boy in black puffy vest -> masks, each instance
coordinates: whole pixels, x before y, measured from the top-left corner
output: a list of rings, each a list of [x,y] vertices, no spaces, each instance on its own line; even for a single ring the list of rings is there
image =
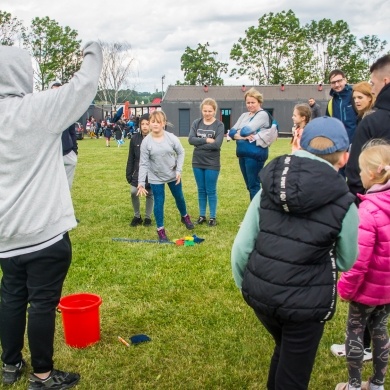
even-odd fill
[[[338,169],[344,166],[348,158],[349,139],[342,122],[335,118],[321,117],[313,120],[306,126],[301,139],[301,149],[290,155],[279,156],[270,162],[261,172],[262,189],[252,200],[233,245],[231,258],[234,279],[248,305],[252,307],[260,321],[275,340],[275,347],[270,366],[267,385],[267,390],[307,390],[318,346],[323,333],[325,321],[330,320],[335,312],[337,295],[336,286],[338,270],[345,271],[351,268],[357,257],[357,239],[358,217],[353,195],[349,191],[344,178],[338,174]]]

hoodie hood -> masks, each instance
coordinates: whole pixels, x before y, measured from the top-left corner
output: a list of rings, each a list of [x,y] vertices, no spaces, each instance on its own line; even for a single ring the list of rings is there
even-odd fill
[[[13,96],[22,97],[33,92],[33,76],[32,59],[27,51],[13,46],[0,46],[0,62],[1,66],[0,79],[0,99]]]
[[[362,195],[363,194],[358,194],[358,196],[362,201],[366,200],[370,202],[383,212],[390,220],[390,209],[388,206],[390,202],[390,179],[387,183],[380,185],[381,184],[376,184],[369,189],[366,194]]]
[[[286,212],[294,214],[303,214],[311,212],[327,204],[336,200],[348,192],[348,188],[344,178],[331,166],[324,160],[300,157],[293,155],[285,155],[272,160],[260,173],[262,189],[276,206]]]

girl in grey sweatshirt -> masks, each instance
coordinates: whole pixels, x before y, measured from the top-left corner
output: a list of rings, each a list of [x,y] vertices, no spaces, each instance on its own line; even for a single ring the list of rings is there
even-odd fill
[[[181,216],[181,222],[185,225],[187,229],[192,230],[194,227],[187,212],[186,205],[182,189],[181,174],[184,161],[184,150],[178,138],[165,130],[167,123],[167,119],[164,111],[153,111],[149,118],[151,132],[145,138],[141,145],[141,150],[138,183],[138,195],[145,195],[148,193],[145,188],[145,181],[147,176],[154,195],[154,213],[156,221],[158,237],[160,242],[165,242],[169,241],[166,235],[164,224],[165,183],[166,183],[175,199],[176,204]]]

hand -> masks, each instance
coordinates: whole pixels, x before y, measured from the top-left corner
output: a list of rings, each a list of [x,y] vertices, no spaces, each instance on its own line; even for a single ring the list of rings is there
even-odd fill
[[[176,175],[176,185],[178,185],[180,183],[181,179],[181,175],[182,174],[178,173]]]
[[[215,141],[215,139],[213,138],[206,138],[206,143],[214,143]]]
[[[142,185],[138,185],[137,187],[138,191],[137,192],[137,196],[145,196],[149,193],[148,192]]]

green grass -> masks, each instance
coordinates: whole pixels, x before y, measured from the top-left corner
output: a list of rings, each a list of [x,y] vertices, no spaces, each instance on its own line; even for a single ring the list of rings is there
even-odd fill
[[[222,150],[222,167],[218,185],[219,204],[217,213],[218,223],[216,228],[196,227],[194,233],[206,241],[193,247],[179,247],[171,245],[113,242],[113,237],[156,239],[155,226],[130,228],[129,223],[133,215],[125,173],[129,142],[119,149],[113,142],[110,149],[105,147],[105,141],[86,138],[79,142],[79,159],[72,195],[77,217],[82,222],[70,233],[73,246],[73,262],[64,285],[63,295],[80,292],[98,293],[104,301],[100,309],[101,341],[85,349],[72,349],[64,343],[61,315],[57,316],[55,348],[55,366],[60,369],[78,371],[82,377],[77,389],[264,389],[274,342],[244,302],[232,278],[230,262],[230,250],[239,225],[249,203],[249,198],[239,169],[234,142],[224,143]],[[336,316],[326,327],[317,356],[310,389],[333,389],[336,383],[347,378],[345,362],[332,356],[329,350],[331,343],[343,341],[347,305],[339,302]],[[195,219],[198,215],[197,194],[191,167],[192,149],[183,137],[182,143],[186,151],[183,186],[189,212]],[[168,190],[165,208],[167,233],[172,240],[189,234],[182,223],[172,197]],[[118,335],[126,338],[143,332],[152,338],[151,342],[128,348],[117,340]],[[280,139],[271,147],[270,158],[290,151],[289,139]],[[26,378],[12,388],[26,389]],[[29,361],[27,346],[24,353]]]

